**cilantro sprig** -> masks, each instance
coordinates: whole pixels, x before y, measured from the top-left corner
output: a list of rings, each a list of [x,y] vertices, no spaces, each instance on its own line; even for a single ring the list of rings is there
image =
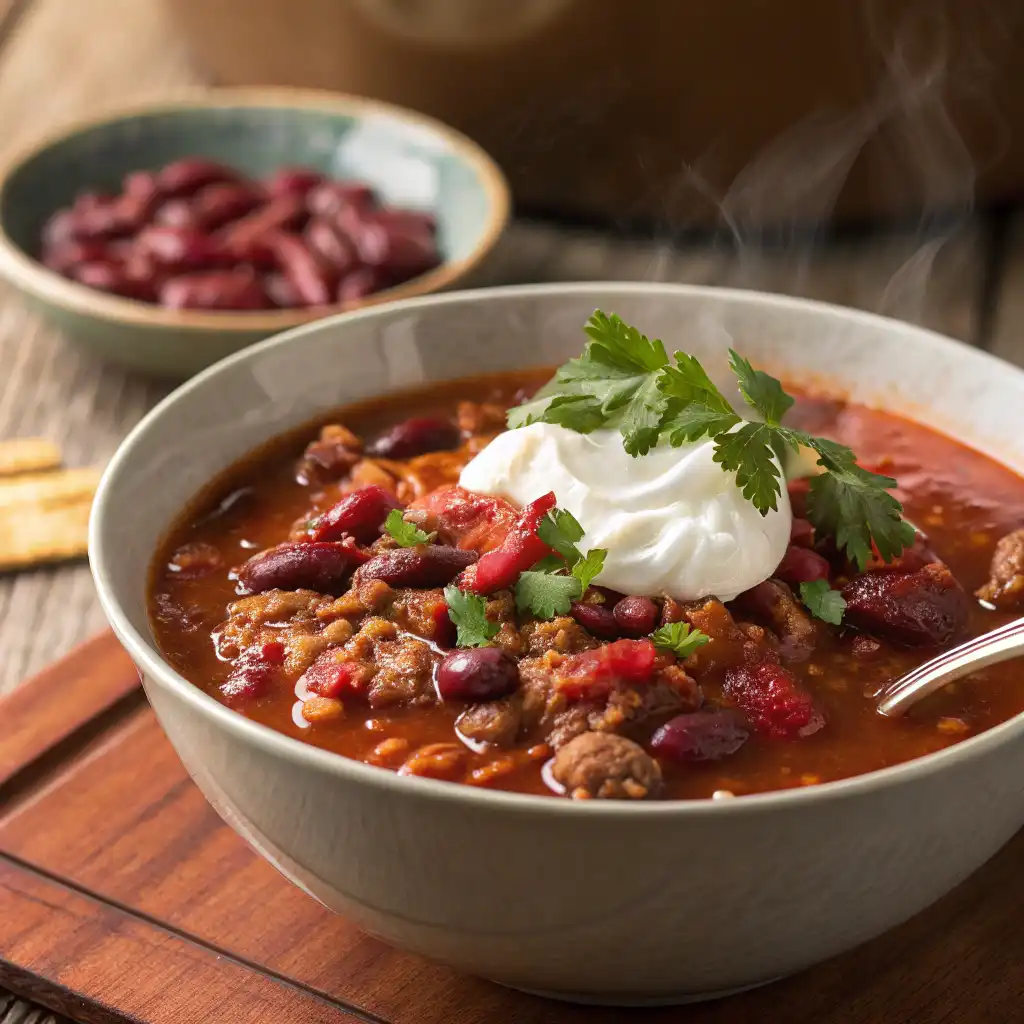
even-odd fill
[[[444,589],[444,596],[448,607],[450,619],[456,627],[456,642],[459,647],[482,647],[487,646],[500,629],[500,625],[487,619],[487,600],[479,595],[462,591],[453,583]]]
[[[686,658],[712,639],[700,630],[693,627],[687,622],[675,622],[660,627],[651,634],[651,639],[657,648],[675,653],[680,659]]]
[[[764,515],[777,508],[782,486],[780,455],[787,449],[811,448],[822,471],[810,479],[807,515],[820,534],[829,534],[859,569],[863,569],[875,550],[889,562],[914,541],[914,530],[902,517],[902,506],[889,492],[897,481],[859,467],[851,448],[781,424],[794,401],[776,380],[730,349],[730,365],[744,403],[758,418],[747,422],[726,399],[694,356],[677,351],[671,364],[662,341],[648,338],[617,316],[597,310],[583,328],[589,339],[581,356],[563,365],[533,400],[509,411],[508,425],[513,428],[540,421],[559,424],[582,434],[603,427],[619,429],[627,453],[641,457],[663,440],[675,447],[710,437],[715,461],[734,476],[742,494]]]
[[[831,588],[829,582],[823,579],[799,583],[799,591],[802,602],[815,617],[833,625],[840,625],[846,608],[846,602],[841,593]]]
[[[409,547],[428,543],[436,537],[436,532],[428,533],[422,530],[413,523],[404,519],[402,511],[398,509],[392,509],[387,515],[384,525],[386,531],[400,546]]]

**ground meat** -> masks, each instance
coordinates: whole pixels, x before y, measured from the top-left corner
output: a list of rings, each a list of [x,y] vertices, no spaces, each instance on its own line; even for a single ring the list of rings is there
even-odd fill
[[[586,632],[572,617],[558,617],[547,621],[534,621],[526,624],[519,630],[522,641],[522,646],[527,656],[539,656],[548,651],[555,651],[566,654],[576,653],[597,646],[597,641]]]
[[[1012,608],[1024,603],[1024,529],[1019,529],[1006,535],[998,542],[991,563],[989,581],[975,592],[977,597],[1001,608]]]
[[[297,464],[295,473],[297,481],[304,485],[314,484],[319,485],[338,480],[347,475],[361,457],[363,446],[359,438],[347,428],[339,424],[324,426],[318,439],[309,445]]]
[[[470,705],[459,717],[456,723],[456,728],[463,737],[475,743],[485,743],[500,747],[510,747],[516,740],[522,720],[522,710],[521,701],[515,697]]]
[[[785,661],[799,661],[807,658],[819,642],[823,627],[815,621],[786,584],[778,580],[769,579],[736,598],[735,606],[770,627],[780,639],[779,654]]]
[[[391,618],[403,629],[418,636],[434,641],[438,640],[441,632],[448,628],[447,606],[442,589],[421,590],[415,589],[402,589],[396,591],[392,606]]]
[[[378,671],[368,687],[367,698],[370,707],[378,708],[400,704],[404,706],[417,706],[434,704],[438,700],[433,681],[435,664],[438,658],[426,644],[410,636],[402,636],[392,640],[382,640],[375,645],[374,660]]]
[[[712,598],[686,604],[675,602],[670,610],[668,601],[663,609],[663,617],[667,609],[672,621],[686,621],[710,637],[711,641],[697,649],[686,661],[687,671],[698,678],[710,671],[758,661],[774,653],[772,644],[763,631],[751,632],[749,624],[739,625],[721,601]]]
[[[343,617],[352,618],[369,613],[380,615],[385,614],[389,611],[396,596],[396,591],[383,581],[374,579],[354,581],[349,591],[333,601],[329,600],[317,612],[319,619],[331,620]]]
[[[578,736],[566,745],[556,754],[552,766],[552,776],[565,788],[568,795],[575,799],[601,798],[608,799],[641,799],[656,795],[661,786],[662,779],[659,765],[638,744],[626,738],[606,733],[589,732]]]

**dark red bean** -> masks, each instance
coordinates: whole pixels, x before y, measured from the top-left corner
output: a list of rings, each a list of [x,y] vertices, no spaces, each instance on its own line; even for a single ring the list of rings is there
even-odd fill
[[[124,194],[149,197],[161,192],[157,174],[150,171],[139,171],[126,174],[122,186]]]
[[[49,268],[66,275],[78,264],[93,262],[109,262],[112,254],[104,243],[97,241],[76,241],[68,238],[68,240],[48,247],[43,254],[42,262]]]
[[[814,707],[811,697],[802,689],[788,669],[773,661],[763,661],[756,664],[733,667],[726,670],[722,691],[725,698],[736,705],[759,731],[773,738],[792,740],[810,735],[822,726],[823,720]]]
[[[388,287],[389,283],[383,274],[377,269],[368,267],[359,267],[344,276],[340,283],[337,291],[336,300],[339,304],[346,305],[363,299],[367,296]]]
[[[391,459],[405,459],[432,451],[453,450],[461,444],[461,435],[457,426],[450,420],[431,417],[416,417],[401,422],[379,437],[368,448],[368,454],[377,457]]]
[[[304,234],[307,246],[324,261],[331,266],[338,275],[345,275],[357,268],[358,260],[355,247],[349,238],[326,220],[314,218],[307,225]]]
[[[613,610],[613,615],[621,634],[637,638],[648,635],[654,631],[657,626],[660,613],[656,604],[648,598],[639,596],[628,596],[615,603]]]
[[[814,528],[808,520],[800,518],[794,518],[791,527],[791,531],[790,544],[800,547],[805,547],[809,548],[813,546],[815,534]]]
[[[330,541],[339,539],[346,534],[352,536],[357,543],[370,544],[378,535],[389,512],[401,506],[391,493],[378,485],[369,485],[347,495],[321,515],[316,518],[310,532],[311,541]]]
[[[715,761],[734,754],[747,740],[751,732],[750,724],[739,714],[730,710],[725,709],[714,711],[700,711],[676,716],[660,727],[654,734],[650,742],[650,748],[657,756],[681,762]]]
[[[247,648],[235,662],[227,678],[219,687],[221,693],[227,703],[234,706],[257,699],[266,693],[277,671],[284,663],[286,652],[283,642],[272,641]]]
[[[262,279],[263,289],[272,303],[278,308],[287,309],[297,308],[303,305],[300,295],[287,278],[282,274],[275,271],[264,275]]]
[[[272,589],[296,590],[309,589],[324,593],[342,593],[353,573],[364,557],[353,544],[335,542],[288,542],[259,553],[251,558],[236,571],[241,593],[252,594]]]
[[[247,268],[209,271],[172,277],[161,285],[159,292],[159,302],[168,308],[185,309],[255,310],[268,308],[270,303],[253,271]]]
[[[844,619],[847,623],[866,632],[906,646],[942,646],[955,640],[965,632],[971,601],[945,565],[930,564],[914,571],[886,570],[867,572],[848,583],[841,592],[846,604]]]
[[[43,229],[42,238],[44,248],[51,248],[56,247],[76,239],[77,216],[72,209],[62,209],[53,214],[47,221]]]
[[[157,180],[164,195],[171,197],[190,197],[206,186],[217,182],[239,182],[241,177],[233,170],[220,164],[201,158],[185,158],[167,165],[159,172]]]
[[[481,702],[498,699],[514,691],[519,685],[518,667],[514,658],[500,647],[484,647],[453,651],[445,657],[437,668],[436,682],[437,691],[442,700]]]
[[[306,197],[306,204],[310,213],[315,216],[333,219],[346,209],[353,208],[362,211],[372,210],[376,205],[376,196],[372,188],[364,184],[349,182],[336,181],[323,183],[312,189]]]
[[[122,266],[111,262],[97,261],[75,265],[71,271],[72,278],[82,284],[97,290],[141,301],[153,301],[155,295],[152,281],[141,280],[133,275],[127,274]]]
[[[278,170],[267,180],[266,185],[267,191],[273,196],[284,194],[293,194],[305,197],[312,189],[325,182],[325,175],[307,168],[299,167],[286,167]]]
[[[220,230],[216,236],[237,259],[263,266],[276,266],[276,258],[271,242],[277,231],[299,230],[307,219],[307,214],[301,197],[293,194],[285,194],[273,198],[262,207]]]
[[[189,201],[185,199],[171,199],[162,203],[157,209],[154,214],[153,220],[155,224],[178,228],[198,228],[198,218],[195,210]]]
[[[271,237],[270,242],[282,272],[299,295],[304,305],[313,306],[325,306],[332,303],[336,284],[336,274],[326,262],[309,249],[299,237],[278,231]]]
[[[793,516],[797,518],[806,518],[807,500],[809,492],[810,481],[805,477],[787,482],[787,489]]]
[[[440,545],[425,545],[416,547],[388,549],[374,556],[357,570],[355,579],[360,582],[372,579],[381,580],[394,587],[433,588],[446,586],[462,571],[477,559],[478,553]]]
[[[194,228],[153,225],[142,229],[136,240],[137,251],[152,256],[155,262],[174,272],[208,269],[224,265],[231,260],[222,247],[208,235]]]
[[[620,635],[620,628],[610,607],[606,604],[594,604],[576,601],[571,604],[570,613],[574,620],[592,635],[600,639],[614,639]]]
[[[822,579],[827,580],[830,572],[829,562],[821,555],[808,548],[790,545],[773,575],[794,587],[801,583]]]
[[[234,183],[220,182],[206,186],[195,195],[191,203],[199,227],[205,231],[212,231],[226,224],[237,220],[264,204],[266,198],[259,189],[245,183]]]
[[[369,266],[381,268],[392,281],[403,281],[421,274],[437,266],[440,261],[434,236],[421,226],[391,217],[391,211],[377,211],[369,218],[363,220],[353,236],[361,262]]]

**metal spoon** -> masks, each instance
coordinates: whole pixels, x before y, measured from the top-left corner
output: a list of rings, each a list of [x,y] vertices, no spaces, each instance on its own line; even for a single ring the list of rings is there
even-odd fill
[[[888,685],[883,691],[877,707],[878,712],[889,717],[898,717],[912,705],[951,682],[987,666],[1024,655],[1024,617],[973,639],[937,656]]]

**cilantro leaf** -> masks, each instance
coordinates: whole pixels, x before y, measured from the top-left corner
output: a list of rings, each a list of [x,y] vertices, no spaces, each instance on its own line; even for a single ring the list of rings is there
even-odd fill
[[[595,310],[583,330],[592,340],[594,344],[606,354],[609,361],[624,367],[643,369],[649,372],[657,371],[668,363],[667,355],[661,340],[650,340],[637,329],[625,323],[615,314],[607,314],[600,310]]]
[[[651,638],[657,648],[673,652],[680,658],[685,658],[702,646],[710,642],[710,637],[698,629],[691,627],[689,623],[683,622],[677,622],[662,626],[651,634]]]
[[[557,571],[566,568],[566,560],[560,555],[553,553],[543,558],[531,567],[531,571],[548,573]]]
[[[827,580],[819,579],[800,583],[799,589],[802,602],[815,617],[831,624],[838,625],[842,623],[842,617],[846,607],[846,602],[839,591],[832,589]]]
[[[541,540],[556,551],[565,559],[572,563],[582,557],[575,543],[583,538],[585,531],[568,510],[554,508],[539,523],[537,533]]]
[[[384,526],[387,533],[402,547],[409,547],[428,543],[436,536],[436,532],[428,533],[418,528],[415,524],[404,519],[400,509],[392,509],[387,515]]]
[[[587,552],[586,556],[578,559],[571,569],[571,573],[579,582],[582,595],[604,568],[604,564],[607,553],[606,549],[592,549]]]
[[[516,606],[519,611],[532,613],[537,619],[549,619],[569,613],[571,603],[582,595],[580,580],[571,575],[562,575],[531,570],[522,573],[515,587]]]
[[[730,349],[730,365],[736,377],[740,391],[746,403],[756,410],[763,418],[765,422],[773,426],[779,426],[785,414],[794,404],[794,399],[784,391],[779,381],[763,371],[754,369],[749,361]]]
[[[769,510],[776,510],[781,489],[781,471],[775,459],[772,445],[773,428],[767,424],[748,422],[738,430],[715,437],[713,459],[727,470],[735,472],[737,485],[745,498],[751,501],[762,515],[766,516]]]
[[[665,366],[659,375],[659,389],[665,394],[683,404],[693,404],[719,413],[735,415],[735,411],[710,378],[699,361],[689,354],[677,351],[674,355],[676,366]]]
[[[694,442],[705,436],[715,437],[730,430],[741,422],[740,418],[734,414],[719,411],[703,405],[692,403],[673,415],[671,411],[662,428],[667,433],[670,444],[675,447]]]
[[[443,590],[449,611],[449,615],[457,631],[457,646],[462,647],[477,647],[488,646],[490,641],[498,632],[500,628],[499,624],[491,621],[486,617],[487,603],[486,599],[478,595],[462,591],[452,583]]]

